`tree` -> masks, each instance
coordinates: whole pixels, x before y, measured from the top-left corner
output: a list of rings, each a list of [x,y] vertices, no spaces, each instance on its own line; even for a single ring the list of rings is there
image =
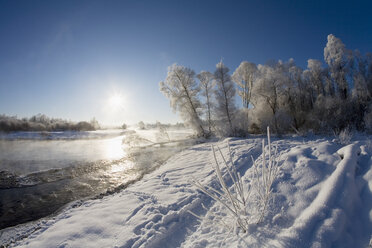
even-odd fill
[[[215,84],[213,80],[213,74],[209,72],[205,71],[201,71],[197,76],[200,82],[201,90],[201,94],[205,97],[206,115],[207,115],[208,129],[209,135],[210,135],[212,131],[211,130],[213,125],[212,118],[212,108],[213,104],[212,99],[213,87],[214,89]]]
[[[260,76],[255,85],[254,90],[255,100],[256,104],[265,104],[268,106],[272,113],[273,122],[276,133],[279,133],[279,129],[277,115],[279,110],[280,102],[283,98],[284,93],[283,90],[284,75],[280,71],[280,67],[282,66],[282,62],[280,61],[276,64],[271,66],[267,65],[259,65],[258,68],[260,72]]]
[[[249,105],[251,102],[252,91],[253,87],[253,83],[258,72],[257,66],[254,63],[243,61],[235,71],[232,76],[233,81],[237,84],[238,88],[238,94],[241,98],[242,99],[243,107],[248,109]]]
[[[333,79],[338,87],[338,91],[340,99],[347,99],[349,92],[347,79],[347,75],[349,68],[349,61],[350,53],[345,47],[345,46],[340,39],[331,34],[327,38],[328,41],[326,46],[324,49],[324,59],[326,62],[328,64],[332,79]]]
[[[285,105],[287,105],[292,122],[291,127],[297,130],[305,123],[306,118],[306,114],[311,108],[311,101],[308,94],[309,88],[304,83],[302,75],[303,75],[303,71],[300,67],[296,66],[293,59],[290,59],[283,67],[285,72],[281,72],[287,77],[283,80],[284,92],[286,94]]]
[[[233,81],[237,84],[238,88],[238,95],[241,97],[243,106],[245,108],[246,114],[246,130],[248,130],[249,112],[248,110],[251,103],[253,84],[255,79],[256,79],[258,72],[257,66],[253,63],[245,61],[243,61],[235,71],[232,76]]]
[[[166,78],[164,82],[160,82],[160,91],[170,100],[170,104],[173,110],[180,113],[182,119],[196,131],[198,135],[202,136],[206,136],[206,133],[203,127],[202,122],[200,117],[202,113],[201,108],[201,104],[199,98],[200,89],[197,84],[195,80],[195,72],[189,68],[175,64],[171,65],[173,66],[168,67],[168,73]]]
[[[355,63],[354,61],[355,64],[352,69],[354,87],[352,93],[353,98],[360,103],[364,104],[370,100],[371,98],[371,93],[368,88],[368,61],[368,57],[365,57],[365,58],[361,55],[359,51],[355,51],[353,56]]]
[[[140,130],[144,130],[145,129],[145,125],[143,121],[140,121],[138,124],[138,126]]]
[[[100,129],[100,127],[99,123],[94,116],[90,121],[90,124],[93,126],[94,130]]]
[[[216,108],[216,117],[219,122],[220,130],[228,135],[235,135],[235,129],[233,123],[234,116],[237,110],[235,103],[235,95],[236,93],[234,85],[229,74],[229,70],[221,61],[216,65],[216,69],[214,73],[214,78],[217,88],[215,91],[216,103],[217,101]],[[226,122],[228,125],[228,132],[225,128]]]
[[[366,58],[366,76],[367,86],[369,91],[369,95],[372,96],[372,53],[367,53]]]
[[[316,99],[319,95],[325,95],[325,91],[323,82],[324,74],[324,70],[323,70],[321,62],[317,60],[313,59],[309,59],[308,61],[307,70],[304,71],[304,75],[308,82],[311,96],[312,103],[314,103]]]

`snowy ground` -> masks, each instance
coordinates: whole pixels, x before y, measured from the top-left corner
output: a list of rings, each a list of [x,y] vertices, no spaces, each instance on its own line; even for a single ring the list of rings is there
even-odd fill
[[[196,145],[173,156],[161,167],[147,175],[140,181],[120,192],[100,199],[76,202],[55,216],[29,224],[4,230],[0,234],[0,243],[16,247],[181,247],[367,247],[372,233],[372,152],[371,137],[361,137],[349,145],[345,146],[324,138],[288,137],[280,140],[274,139],[280,153],[280,173],[273,186],[274,190],[273,199],[263,222],[252,226],[248,233],[230,232],[218,221],[213,219],[221,215],[228,225],[231,221],[227,210],[191,185],[190,181],[193,177],[204,185],[217,186],[217,181],[212,165],[211,144],[218,145],[227,157],[227,140]],[[248,185],[253,176],[252,158],[260,160],[261,148],[261,138],[229,139],[235,165]],[[199,220],[188,212],[189,210],[204,218]],[[206,211],[201,204],[210,210]]]

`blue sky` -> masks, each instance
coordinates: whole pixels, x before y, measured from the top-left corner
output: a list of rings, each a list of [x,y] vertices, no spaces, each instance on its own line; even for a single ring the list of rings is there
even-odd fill
[[[323,49],[326,44],[327,35],[331,33],[337,36],[351,49],[358,49],[363,53],[372,52],[372,1],[208,1],[187,0],[183,1],[74,1],[20,1],[0,0],[0,114],[15,115],[25,118],[40,113],[75,121],[96,118],[102,123],[134,123],[142,120],[146,122],[176,122],[180,119],[170,110],[169,101],[158,91],[158,83],[165,79],[168,65],[176,63],[190,67],[197,72],[204,70],[214,71],[215,65],[221,58],[232,72],[244,60],[259,64],[271,60],[294,58],[298,65],[305,68],[308,58],[323,59]],[[110,109],[109,98],[117,92],[124,98],[123,107]]]

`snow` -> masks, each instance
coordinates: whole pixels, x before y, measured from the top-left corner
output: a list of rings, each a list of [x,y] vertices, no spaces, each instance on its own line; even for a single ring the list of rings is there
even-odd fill
[[[230,231],[215,219],[216,215],[223,216],[228,225],[228,212],[218,203],[196,189],[190,182],[193,177],[204,185],[213,186],[218,185],[212,164],[211,144],[218,145],[224,155],[228,155],[227,140],[230,144],[237,169],[240,173],[244,182],[249,183],[253,175],[251,155],[259,163],[261,151],[261,138],[237,139],[228,139],[195,145],[173,156],[161,167],[147,175],[141,180],[116,194],[73,203],[54,216],[24,225],[3,230],[0,234],[0,242],[14,247],[246,247],[367,247],[370,241],[372,230],[372,149],[369,137],[360,137],[351,144],[344,146],[329,139],[316,137],[305,138],[299,137],[287,137],[283,139],[273,139],[273,143],[278,145],[280,173],[273,186],[273,198],[263,222],[259,224],[253,224],[248,232]],[[190,214],[188,210],[200,216],[201,220]]]

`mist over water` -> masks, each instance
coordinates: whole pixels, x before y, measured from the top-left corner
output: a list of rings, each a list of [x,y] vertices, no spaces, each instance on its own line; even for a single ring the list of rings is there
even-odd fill
[[[54,168],[64,168],[72,165],[70,163],[83,162],[91,162],[99,160],[116,160],[126,156],[122,144],[122,140],[125,136],[119,131],[114,138],[106,138],[67,140],[0,140],[0,148],[1,170],[5,170],[19,175],[23,175],[44,170],[48,170]]]
[[[12,226],[41,218],[51,214],[62,208],[67,203],[80,199],[105,195],[118,191],[124,188],[130,183],[140,179],[146,173],[158,167],[174,154],[187,146],[191,145],[193,141],[184,141],[162,144],[151,142],[149,136],[156,132],[147,132],[141,136],[148,136],[144,139],[140,139],[138,134],[133,135],[133,132],[126,132],[119,131],[111,133],[109,137],[105,134],[100,137],[96,135],[92,138],[62,138],[41,140],[37,139],[0,139],[0,229]],[[136,146],[127,143],[126,140],[136,140]]]

